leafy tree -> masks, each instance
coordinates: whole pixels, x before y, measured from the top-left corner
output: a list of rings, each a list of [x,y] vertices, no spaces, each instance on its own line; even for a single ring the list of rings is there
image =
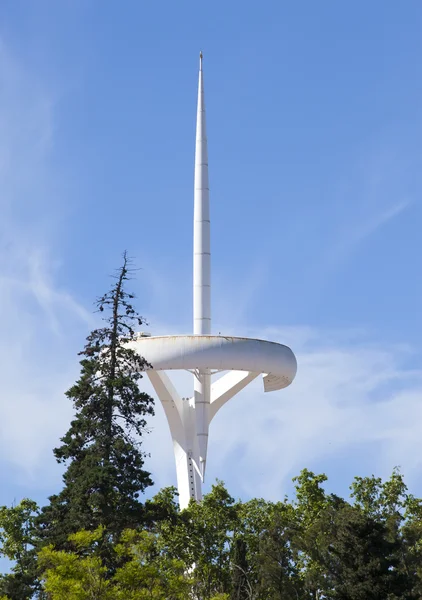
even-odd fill
[[[248,573],[249,569],[247,559],[247,546],[243,537],[237,537],[233,543],[234,546],[232,562],[232,589],[230,597],[230,600],[250,600],[252,591],[252,587],[248,580]]]
[[[212,487],[212,491],[204,496],[201,502],[191,501],[188,507],[177,515],[173,511],[171,521],[161,521],[156,524],[156,530],[159,537],[159,543],[161,550],[168,553],[170,557],[182,560],[187,572],[192,573],[194,597],[203,600],[209,600],[217,594],[229,594],[231,587],[231,543],[238,524],[238,514],[239,506],[229,494],[222,483],[218,483]],[[157,501],[166,504],[171,513],[171,504],[161,496]]]
[[[366,515],[371,516],[386,526],[387,539],[399,545],[399,563],[396,570],[409,582],[413,590],[413,598],[422,598],[422,542],[422,501],[409,494],[402,475],[396,467],[389,479],[383,482],[381,478],[371,477],[355,477],[354,481],[351,486],[351,495],[355,504]]]
[[[20,503],[9,508],[5,506],[0,507],[0,554],[14,563],[11,573],[0,575],[0,593],[16,600],[25,600],[31,598],[38,588],[36,578],[36,551],[34,545],[34,521],[38,512],[37,503],[28,499],[23,499]]]
[[[405,502],[404,522],[401,527],[400,532],[401,540],[402,544],[400,556],[400,570],[411,583],[413,592],[413,596],[416,600],[422,597],[422,499],[418,499],[411,495],[407,495]]]
[[[302,564],[299,544],[301,531],[300,519],[295,507],[286,498],[281,502],[274,503],[259,499],[254,499],[239,505],[239,521],[236,536],[241,538],[245,545],[246,554],[242,566],[245,584],[243,588],[244,596],[250,600],[268,600],[282,597],[288,599],[292,596],[296,600],[303,587],[300,569]],[[233,561],[235,562],[236,549],[235,547]],[[232,595],[237,588],[233,586]]]
[[[326,507],[330,503],[330,499],[321,485],[327,481],[327,476],[324,474],[316,475],[307,469],[303,469],[299,475],[292,479],[295,484],[296,500],[295,502],[296,512],[301,522],[305,525],[312,523]]]
[[[259,565],[259,574],[256,598],[271,600],[297,600],[303,591],[303,583],[300,572],[302,564],[300,560],[300,529],[294,507],[290,503],[285,502],[276,504],[271,523],[267,530],[262,534],[260,542]]]
[[[355,504],[366,514],[370,516],[377,517],[385,521],[389,520],[400,521],[404,518],[404,514],[408,499],[407,488],[402,475],[396,467],[388,480],[383,482],[381,478],[371,477],[355,477],[354,481],[350,487],[352,491],[351,494]]]
[[[136,312],[131,303],[134,296],[126,291],[125,286],[131,275],[130,262],[125,252],[122,265],[114,277],[115,282],[109,291],[95,302],[99,312],[104,315],[105,326],[91,332],[82,353],[80,378],[66,393],[73,403],[76,413],[69,429],[62,439],[62,445],[53,451],[57,461],[67,466],[63,479],[65,488],[57,495],[51,496],[49,505],[45,507],[37,521],[40,536],[44,543],[52,543],[57,550],[64,550],[69,547],[68,536],[82,529],[94,532],[101,525],[105,531],[99,551],[102,558],[111,557],[110,544],[127,528],[133,528],[142,524],[145,518],[144,508],[138,497],[152,482],[149,473],[144,470],[144,455],[140,447],[140,438],[145,431],[147,415],[153,414],[153,401],[149,395],[139,390],[138,383],[147,364],[129,344],[135,339],[135,328],[145,322]],[[111,566],[111,560],[104,563]]]
[[[156,537],[153,533],[145,531],[139,532],[129,530],[123,533],[120,545],[116,547],[116,552],[125,558],[124,566],[118,570],[113,580],[116,584],[116,589],[120,594],[116,595],[116,599],[127,600],[140,600],[144,598],[155,598],[159,600],[185,600],[190,594],[193,582],[191,574],[187,572],[185,564],[182,560],[170,557],[168,553],[160,551],[160,546]]]
[[[178,523],[180,513],[179,504],[176,500],[178,493],[174,486],[170,486],[162,489],[150,500],[147,500],[145,504],[145,509],[147,517],[147,522],[159,525],[162,530],[168,530]]]
[[[295,484],[296,498],[293,504],[297,521],[297,535],[300,539],[298,555],[298,568],[304,589],[309,597],[315,600],[319,599],[324,582],[324,574],[320,564],[314,559],[311,550],[318,543],[312,527],[326,508],[333,502],[334,498],[326,494],[322,485],[328,480],[325,474],[317,475],[307,469],[303,469],[299,475],[292,480]]]
[[[261,559],[260,554],[262,536],[269,530],[274,519],[274,513],[277,507],[274,503],[266,501],[262,499],[253,499],[247,502],[239,504],[239,513],[238,536],[240,534],[246,546],[247,580],[254,590],[260,578]]]
[[[222,482],[218,482],[212,489],[210,493],[205,495],[202,501],[198,503],[191,501],[190,506],[181,514],[182,524],[190,551],[190,560],[189,565],[195,565],[193,572],[195,594],[202,600],[206,600],[219,593],[229,593],[231,585],[230,560],[230,549],[232,538],[238,522],[238,505],[227,491]]]
[[[93,532],[81,531],[69,537],[69,541],[74,543],[77,551],[69,552],[54,550],[52,545],[46,546],[40,551],[39,558],[40,567],[44,570],[43,579],[44,588],[51,600],[79,600],[98,599],[105,600],[112,599],[111,581],[106,578],[107,571],[96,551],[95,546],[101,545],[103,532],[100,528]]]
[[[74,551],[56,551],[52,546],[44,547],[39,556],[40,564],[44,571],[44,587],[50,600],[185,600],[189,595],[191,587],[190,577],[186,574],[183,563],[160,553],[157,547],[157,541],[154,535],[145,531],[141,532],[130,530],[124,531],[119,542],[115,545],[113,550],[120,559],[121,565],[112,577],[108,577],[108,569],[96,549],[101,545],[105,531],[101,527],[93,532],[81,531],[69,537],[70,544],[74,546]]]
[[[412,598],[408,581],[399,570],[399,560],[400,544],[399,540],[390,541],[386,524],[366,514],[359,509],[343,503],[343,505],[327,507],[313,527],[317,544],[310,550],[313,557],[321,566],[324,574],[323,597],[332,600],[383,600],[397,598]]]

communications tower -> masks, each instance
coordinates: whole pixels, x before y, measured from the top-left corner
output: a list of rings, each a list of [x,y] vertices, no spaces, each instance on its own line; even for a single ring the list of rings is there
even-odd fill
[[[208,160],[202,52],[200,56],[196,132],[194,195],[193,286],[193,335],[162,336],[148,337],[140,336],[132,347],[152,365],[147,374],[163,406],[172,436],[176,465],[180,509],[186,508],[191,498],[199,501],[202,497],[202,485],[205,475],[210,424],[218,409],[261,374],[265,392],[280,390],[290,385],[296,375],[297,365],[295,355],[287,346],[269,341],[211,334],[211,259]],[[193,393],[190,399],[181,399],[166,372],[172,370],[187,370],[193,374]],[[224,373],[217,379],[212,377]]]

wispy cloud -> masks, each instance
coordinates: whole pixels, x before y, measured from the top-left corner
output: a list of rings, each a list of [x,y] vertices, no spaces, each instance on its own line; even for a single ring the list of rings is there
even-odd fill
[[[403,200],[382,209],[374,214],[365,215],[360,221],[345,227],[337,240],[330,249],[329,257],[326,258],[325,270],[331,271],[339,267],[346,262],[353,253],[364,241],[402,213],[411,205],[410,200]]]
[[[58,267],[57,250],[53,233],[57,228],[56,214],[60,212],[60,201],[53,192],[55,176],[49,165],[49,154],[53,145],[54,119],[54,107],[53,96],[46,87],[23,68],[8,51],[4,43],[0,39],[0,205],[2,209],[0,253],[0,284],[3,288],[3,301],[12,294],[21,297],[26,294],[32,296],[53,329],[57,330],[58,322],[56,311],[69,310],[83,320],[90,320],[88,313],[65,291],[58,288],[54,283],[55,272]]]
[[[350,164],[346,175],[337,179],[337,185],[332,185],[333,191],[327,195],[319,215],[321,221],[317,236],[312,243],[314,255],[305,254],[306,262],[303,266],[303,282],[310,291],[309,297],[315,299],[315,296],[322,295],[329,280],[334,278],[340,271],[348,268],[348,264],[365,246],[374,236],[379,236],[379,241],[383,244],[382,237],[388,235],[388,229],[394,227],[394,222],[413,209],[415,202],[414,190],[407,184],[419,167],[400,141],[394,144],[394,140],[378,140],[378,144],[369,152],[362,151],[363,158],[355,164]],[[388,149],[382,147],[383,142]]]
[[[64,414],[69,419],[69,407],[62,394],[71,382],[77,365],[69,361],[69,353],[74,354],[74,334],[84,331],[91,315],[68,292],[57,285],[58,257],[60,252],[54,232],[57,228],[56,216],[60,211],[60,201],[52,191],[55,187],[55,177],[49,163],[49,156],[54,140],[54,101],[48,87],[39,81],[20,64],[0,39],[0,205],[2,212],[0,227],[0,329],[2,342],[0,349],[0,369],[2,384],[0,399],[1,420],[0,425],[0,460],[4,468],[8,466],[16,469],[16,477],[36,477],[46,456],[62,432],[58,426]]]

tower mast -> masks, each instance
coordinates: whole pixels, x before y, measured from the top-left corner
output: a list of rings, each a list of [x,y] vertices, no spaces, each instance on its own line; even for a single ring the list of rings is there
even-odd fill
[[[211,335],[211,288],[210,273],[211,269],[210,234],[208,159],[205,106],[203,75],[203,56],[201,51],[200,55],[198,93],[196,134],[194,193],[194,249],[193,272],[193,317],[194,335]],[[203,479],[205,472],[205,467],[207,451],[209,422],[210,388],[211,372],[207,370],[196,370],[194,377],[194,395],[193,400],[195,409],[197,434],[199,449],[201,474]]]
[[[205,106],[202,62],[203,58],[201,51],[200,57],[197,112],[196,135],[194,194],[194,271],[193,275],[194,295],[194,335],[209,335],[211,331],[210,269],[210,224],[209,201],[208,159]]]

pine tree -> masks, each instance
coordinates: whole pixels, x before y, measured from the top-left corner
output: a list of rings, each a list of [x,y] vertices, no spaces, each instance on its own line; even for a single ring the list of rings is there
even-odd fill
[[[147,393],[140,391],[138,384],[147,363],[127,344],[135,339],[135,328],[145,323],[130,303],[135,296],[125,291],[125,286],[131,275],[130,262],[125,252],[123,264],[114,277],[116,281],[108,292],[96,301],[98,311],[104,315],[105,326],[91,332],[82,353],[80,379],[65,393],[73,403],[76,413],[68,431],[61,440],[62,445],[53,450],[57,461],[68,466],[63,476],[64,486],[60,493],[49,498],[50,503],[43,509],[37,522],[40,537],[44,543],[51,543],[59,550],[68,548],[68,536],[82,529],[93,531],[102,525],[104,537],[101,553],[103,559],[107,554],[107,549],[125,528],[136,528],[143,524],[146,511],[138,496],[152,483],[149,473],[143,468],[145,455],[140,447],[140,439],[146,428],[146,415],[153,415],[153,400]]]

